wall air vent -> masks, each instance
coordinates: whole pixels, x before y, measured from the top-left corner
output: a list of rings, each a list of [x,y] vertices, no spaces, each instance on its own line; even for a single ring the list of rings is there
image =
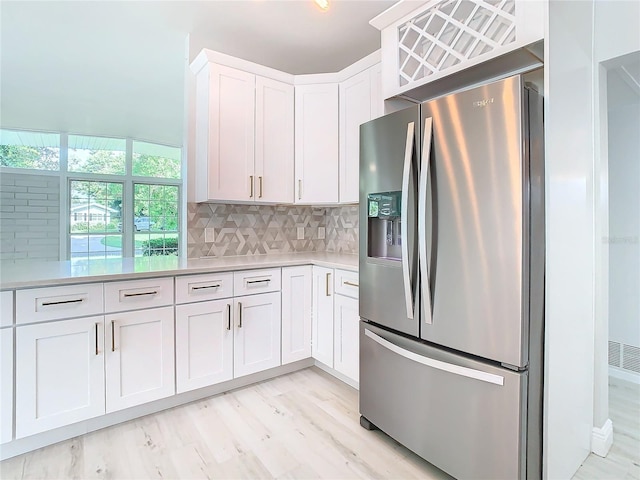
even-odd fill
[[[622,368],[636,373],[640,373],[640,348],[636,346],[627,345],[623,345],[622,358]]]
[[[608,344],[608,363],[610,366],[619,367],[621,366],[621,345],[619,342],[609,341]]]

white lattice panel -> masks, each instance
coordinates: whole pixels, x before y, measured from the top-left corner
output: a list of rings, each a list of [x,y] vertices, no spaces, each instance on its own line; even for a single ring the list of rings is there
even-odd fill
[[[402,87],[459,65],[464,62],[492,52],[514,42],[516,38],[515,0],[444,0],[398,27],[398,85]]]

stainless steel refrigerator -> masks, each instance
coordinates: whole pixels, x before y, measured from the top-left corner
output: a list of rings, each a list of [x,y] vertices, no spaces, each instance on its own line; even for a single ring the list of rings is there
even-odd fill
[[[541,478],[544,281],[544,222],[542,98],[519,75],[420,104],[361,125],[360,134],[360,402],[361,424],[367,428],[378,428],[441,469],[457,478],[516,479]]]

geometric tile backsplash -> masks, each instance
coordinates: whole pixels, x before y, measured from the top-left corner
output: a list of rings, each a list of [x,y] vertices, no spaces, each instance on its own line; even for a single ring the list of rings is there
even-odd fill
[[[189,258],[230,256],[315,251],[325,251],[345,253],[358,253],[358,206],[324,207],[269,205],[237,205],[213,203],[187,203],[187,220],[187,253]],[[205,242],[205,228],[214,228],[214,242]],[[297,227],[304,227],[304,239],[297,240]],[[325,239],[318,238],[319,228],[325,228]]]

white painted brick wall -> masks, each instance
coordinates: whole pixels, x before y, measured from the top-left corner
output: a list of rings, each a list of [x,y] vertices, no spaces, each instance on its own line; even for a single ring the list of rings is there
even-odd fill
[[[7,262],[23,259],[59,260],[60,224],[60,210],[59,206],[60,190],[60,182],[58,177],[43,175],[4,173],[0,175],[0,260]]]

